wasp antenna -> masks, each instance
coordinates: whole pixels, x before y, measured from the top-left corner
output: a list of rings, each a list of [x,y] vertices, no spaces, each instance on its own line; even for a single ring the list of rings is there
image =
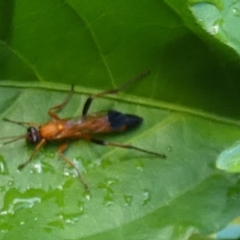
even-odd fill
[[[24,122],[12,120],[7,118],[3,118],[3,121],[10,122],[11,123],[20,125],[25,126],[34,126],[39,127],[40,125],[40,124],[33,122]]]
[[[1,137],[0,140],[9,139],[11,140],[4,142],[0,144],[0,147],[11,143],[22,139],[24,138],[28,138],[27,137],[26,133],[25,135],[16,136],[8,137]]]
[[[85,116],[88,112],[94,98],[98,97],[102,97],[108,94],[116,94],[121,91],[125,89],[131,85],[135,82],[140,80],[142,79],[149,74],[150,74],[150,70],[146,70],[146,71],[140,74],[126,82],[122,85],[117,88],[108,90],[103,92],[97,93],[99,94],[94,94],[87,98],[87,99],[83,107],[82,114],[82,116]]]
[[[116,89],[117,92],[121,91],[128,87],[130,85],[137,81],[141,80],[142,79],[148,75],[149,75],[151,71],[150,70],[146,70],[146,71],[138,75],[132,79],[128,81],[124,84]]]

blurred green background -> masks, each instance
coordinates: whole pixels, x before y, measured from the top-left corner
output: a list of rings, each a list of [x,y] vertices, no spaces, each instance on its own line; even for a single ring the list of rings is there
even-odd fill
[[[47,122],[47,109],[61,102],[70,84],[75,84],[77,93],[74,97],[68,109],[63,111],[63,116],[71,116],[81,113],[81,105],[86,98],[85,94],[115,87],[148,69],[152,74],[115,98],[119,101],[99,100],[93,104],[93,111],[112,108],[142,116],[146,121],[140,130],[120,136],[113,136],[113,141],[130,143],[167,154],[165,162],[135,153],[92,146],[87,143],[73,143],[67,154],[83,172],[92,190],[89,196],[80,188],[72,170],[62,166],[55,152],[56,146],[46,147],[37,157],[33,164],[22,172],[17,171],[17,166],[30,156],[33,149],[21,141],[0,149],[0,205],[0,238],[5,240],[16,239],[67,239],[171,239],[208,239],[209,235],[223,239],[234,237],[216,233],[239,215],[240,188],[238,174],[232,174],[216,169],[215,162],[219,154],[239,140],[240,62],[240,2],[232,0],[167,0],[163,1],[83,0],[0,0],[0,102],[1,118],[6,117],[23,121]],[[24,129],[1,122],[1,136],[22,134]]]

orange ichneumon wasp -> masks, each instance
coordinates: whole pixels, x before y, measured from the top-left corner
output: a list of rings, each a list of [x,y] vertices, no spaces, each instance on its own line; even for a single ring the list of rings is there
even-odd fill
[[[89,96],[84,104],[81,117],[65,118],[63,119],[58,116],[57,112],[63,109],[70,99],[74,92],[74,85],[71,89],[65,100],[60,104],[49,109],[48,114],[52,119],[44,124],[40,124],[31,122],[24,122],[12,120],[5,118],[2,120],[17,124],[28,126],[27,133],[19,136],[7,137],[0,138],[1,139],[11,139],[8,141],[3,143],[2,146],[24,138],[30,143],[36,144],[36,146],[32,154],[28,160],[18,166],[19,170],[23,169],[26,165],[32,161],[42,147],[48,142],[61,140],[64,141],[60,146],[57,151],[60,157],[68,164],[75,169],[79,178],[86,190],[88,190],[88,186],[79,170],[72,161],[67,158],[63,153],[68,148],[68,140],[81,139],[103,146],[112,146],[121,148],[132,149],[156,156],[162,158],[167,158],[164,154],[154,152],[137,147],[132,145],[106,141],[96,138],[95,135],[116,132],[114,133],[127,131],[137,127],[141,124],[143,120],[141,117],[134,115],[121,113],[115,110],[110,110],[104,113],[100,113],[88,114],[91,105],[93,100],[98,97],[102,97],[109,94],[116,94],[123,90],[133,83],[148,75],[150,71],[147,71],[121,85],[120,87],[95,94]]]

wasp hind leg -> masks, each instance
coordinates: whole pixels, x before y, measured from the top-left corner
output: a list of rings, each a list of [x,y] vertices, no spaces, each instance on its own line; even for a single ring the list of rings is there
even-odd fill
[[[82,112],[82,116],[86,116],[89,110],[93,100],[98,97],[102,97],[109,94],[118,94],[118,93],[126,88],[135,82],[142,79],[143,78],[149,74],[151,72],[148,70],[146,71],[132,79],[126,82],[122,85],[117,88],[108,90],[97,94],[94,94],[87,98],[87,99],[84,105]]]
[[[105,141],[100,139],[96,139],[92,138],[90,141],[96,144],[104,146],[110,146],[122,148],[128,149],[132,149],[135,150],[149,154],[154,155],[163,159],[167,158],[165,154],[158,153],[151,151],[140,148],[132,145],[116,143],[112,142]]]

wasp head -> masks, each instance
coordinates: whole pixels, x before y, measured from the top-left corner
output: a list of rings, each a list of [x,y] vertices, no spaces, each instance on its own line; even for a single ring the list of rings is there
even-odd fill
[[[40,137],[38,129],[32,126],[30,127],[28,127],[27,132],[27,138],[26,136],[27,141],[34,144],[35,143],[39,142],[41,139],[41,137]]]

